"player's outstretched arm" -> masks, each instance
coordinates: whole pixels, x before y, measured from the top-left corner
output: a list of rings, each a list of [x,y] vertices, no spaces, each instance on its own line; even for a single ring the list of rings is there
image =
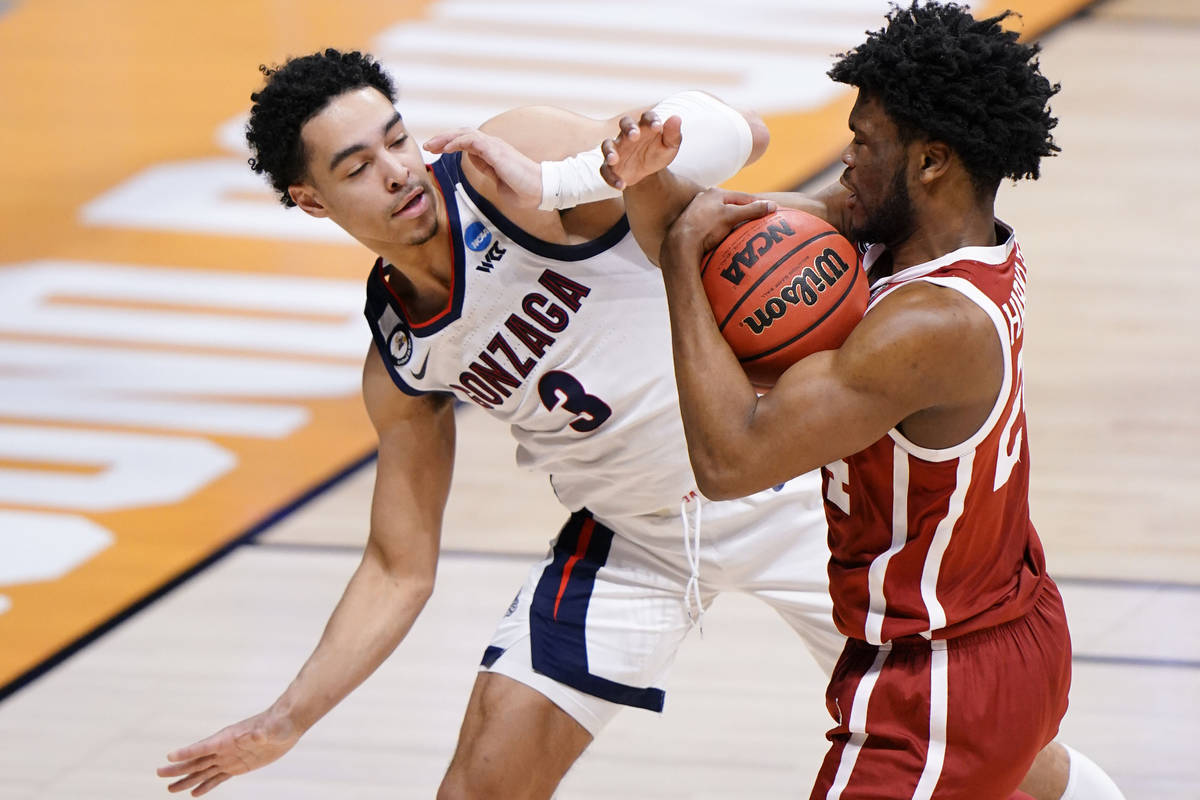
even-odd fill
[[[547,106],[533,106],[510,110],[484,123],[479,129],[461,129],[436,135],[423,145],[431,153],[463,152],[462,169],[464,178],[514,224],[542,240],[565,244],[590,239],[614,225],[624,213],[619,192],[609,189],[596,174],[599,164],[590,166],[591,151],[612,128],[609,121],[589,118],[563,109]]]
[[[455,439],[452,402],[446,397],[408,397],[393,386],[377,353],[372,349],[364,371],[364,398],[379,437],[379,453],[369,539],[360,565],[351,578],[316,647],[291,684],[269,709],[166,756],[169,764],[157,770],[161,777],[180,778],[167,787],[172,792],[192,791],[194,797],[205,794],[228,779],[270,763],[286,753],[309,728],[376,669],[407,634],[433,589],[443,511],[450,484]]]
[[[618,133],[601,144],[604,161],[599,172],[609,186],[623,190],[630,223],[636,238],[648,256],[657,263],[662,240],[667,229],[692,199],[705,187],[687,178],[687,171],[673,165],[683,142],[681,121],[677,116],[663,119],[651,109],[636,118],[627,115],[618,120]],[[796,208],[824,219],[845,235],[849,235],[846,207],[847,189],[836,183],[813,195],[791,192],[761,193],[759,197],[787,207]]]
[[[930,415],[979,416],[963,428],[961,439],[927,445],[946,448],[968,437],[981,423],[1000,386],[1003,365],[994,326],[983,311],[954,290],[923,283],[898,289],[871,309],[838,350],[818,352],[790,366],[772,389],[760,398],[717,328],[699,277],[700,258],[739,223],[768,214],[773,204],[741,194],[710,190],[698,195],[672,226],[662,247],[662,267],[669,305],[675,370],[689,455],[700,491],[712,499],[739,497],[770,487],[867,447],[903,421],[919,422]]]
[[[813,194],[805,194],[794,192],[763,193],[761,197],[771,200],[782,206],[801,210],[825,220],[844,236],[854,242],[854,238],[850,229],[846,202],[850,192],[837,182]]]
[[[563,226],[563,235],[594,233],[616,222],[623,212],[620,189],[610,186],[599,173],[605,161],[599,143],[619,133],[618,120],[639,118],[642,108],[606,119],[593,119],[555,107],[531,106],[506,112],[484,123],[479,130],[465,129],[437,135],[424,144],[433,153],[464,151],[463,169],[466,177],[484,196],[530,232],[542,234],[549,218]],[[705,92],[687,91],[662,100],[651,112],[655,119],[675,119],[676,132],[682,124],[689,131],[688,142],[676,161],[676,171],[703,186],[721,182],[764,153],[770,137],[765,125],[755,113],[735,110]]]

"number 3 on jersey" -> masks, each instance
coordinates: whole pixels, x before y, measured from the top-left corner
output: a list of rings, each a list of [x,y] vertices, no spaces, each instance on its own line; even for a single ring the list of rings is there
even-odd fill
[[[570,427],[580,432],[586,433],[594,430],[604,423],[612,414],[611,408],[600,399],[588,393],[577,379],[568,373],[552,369],[539,380],[538,387],[540,399],[547,410],[553,411],[561,402],[563,409],[577,415],[576,419],[570,423]]]

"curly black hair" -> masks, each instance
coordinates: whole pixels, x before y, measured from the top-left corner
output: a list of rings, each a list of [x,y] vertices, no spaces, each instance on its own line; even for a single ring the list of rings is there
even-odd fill
[[[1003,30],[1000,23],[1015,14],[1011,11],[976,21],[965,7],[954,3],[914,2],[907,8],[892,3],[885,28],[869,33],[865,43],[841,55],[828,74],[832,80],[858,87],[865,95],[879,100],[907,143],[920,136],[947,143],[959,155],[978,190],[995,192],[1003,178],[1038,178],[1040,159],[1060,151],[1049,133],[1059,121],[1051,115],[1047,102],[1061,87],[1042,76],[1037,58],[1040,46],[1020,43],[1016,32]]]
[[[327,106],[332,99],[345,92],[369,86],[377,89],[394,103],[396,98],[392,79],[372,57],[356,51],[343,52],[330,48],[321,52],[294,58],[277,67],[259,66],[267,82],[262,90],[251,94],[252,106],[246,132],[246,139],[254,155],[247,162],[256,173],[265,173],[285,206],[295,205],[288,193],[288,187],[302,180],[306,173],[306,158],[300,133],[304,124]]]

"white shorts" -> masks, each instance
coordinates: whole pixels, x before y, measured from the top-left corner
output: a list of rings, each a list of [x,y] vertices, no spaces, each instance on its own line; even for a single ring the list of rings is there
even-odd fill
[[[483,658],[481,670],[499,673],[532,687],[563,709],[595,736],[623,705],[662,711],[665,694],[662,688],[678,649],[693,624],[685,597],[693,571],[685,551],[683,515],[679,509],[649,515],[598,519],[585,509],[570,516],[546,558],[537,564],[505,614]],[[699,601],[705,609],[721,591],[741,591],[758,597],[772,607],[795,629],[826,674],[830,674],[846,640],[834,627],[827,575],[827,528],[821,501],[819,474],[814,472],[752,497],[729,501],[688,500],[687,507],[691,519],[700,503]]]

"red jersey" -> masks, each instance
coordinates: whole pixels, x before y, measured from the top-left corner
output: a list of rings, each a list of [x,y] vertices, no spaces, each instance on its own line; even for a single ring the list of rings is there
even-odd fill
[[[893,290],[916,280],[958,290],[991,317],[1003,351],[1004,379],[991,413],[977,432],[956,447],[932,450],[913,444],[896,428],[868,448],[822,469],[831,554],[829,569],[836,625],[844,634],[877,645],[914,633],[936,639],[950,638],[1020,617],[1031,609],[1045,576],[1043,547],[1030,520],[1028,505],[1029,455],[1023,403],[1022,354],[1026,275],[1022,254],[1010,229],[999,225],[997,234],[1008,239],[998,246],[964,248],[881,279],[872,286],[869,310]],[[875,245],[865,255],[866,269],[883,254],[885,248]]]

